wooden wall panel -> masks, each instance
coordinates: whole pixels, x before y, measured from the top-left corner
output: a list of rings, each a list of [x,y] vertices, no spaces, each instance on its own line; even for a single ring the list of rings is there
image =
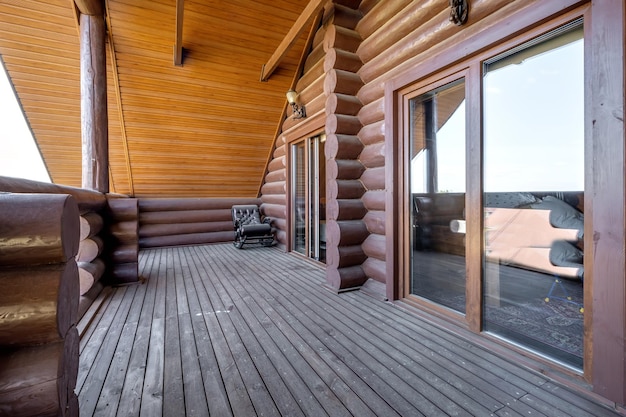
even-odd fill
[[[184,58],[182,66],[173,66],[173,45],[175,34],[175,2],[160,0],[140,3],[128,0],[108,0],[107,79],[108,83],[110,188],[112,192],[143,197],[256,197],[266,161],[285,102],[284,94],[288,89],[304,46],[304,36],[299,39],[267,82],[260,82],[261,69],[305,7],[305,3],[282,0],[238,1],[219,3],[185,2],[183,37]],[[81,185],[81,161],[79,43],[77,25],[72,3],[64,0],[4,2],[0,5],[0,51],[54,183],[76,186]]]

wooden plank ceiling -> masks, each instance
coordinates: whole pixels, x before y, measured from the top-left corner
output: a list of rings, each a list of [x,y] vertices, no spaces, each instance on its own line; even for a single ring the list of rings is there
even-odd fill
[[[304,45],[305,32],[266,83],[260,81],[262,67],[278,46],[307,4],[308,0],[185,0],[182,36],[183,66],[174,65],[176,30],[176,0],[107,0],[108,45],[107,50],[110,163],[111,191],[138,196],[187,197],[256,196],[285,103],[285,93],[291,85]],[[0,1],[0,53],[54,183],[81,186],[81,166],[79,42],[75,11],[72,0]]]

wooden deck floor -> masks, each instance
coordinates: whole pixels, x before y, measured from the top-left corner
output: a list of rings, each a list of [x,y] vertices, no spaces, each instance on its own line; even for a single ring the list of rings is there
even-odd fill
[[[139,270],[147,283],[113,289],[85,331],[81,341],[80,367],[77,388],[82,416],[315,416],[534,416],[618,416],[608,408],[575,393],[544,376],[511,363],[477,345],[438,328],[395,305],[378,301],[358,291],[336,295],[322,288],[324,272],[316,266],[274,248],[250,247],[240,251],[228,244],[142,251]]]

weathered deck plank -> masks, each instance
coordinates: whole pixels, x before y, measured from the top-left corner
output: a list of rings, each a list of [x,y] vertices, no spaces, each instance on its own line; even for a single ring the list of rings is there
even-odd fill
[[[274,248],[254,248],[238,250],[230,244],[148,250],[141,253],[140,272],[147,283],[114,289],[83,334],[78,392],[82,416],[325,416],[444,416],[448,415],[545,416],[610,416],[618,413],[535,372],[512,363],[393,304],[382,302],[357,291],[336,296],[322,287],[324,272],[319,267]]]

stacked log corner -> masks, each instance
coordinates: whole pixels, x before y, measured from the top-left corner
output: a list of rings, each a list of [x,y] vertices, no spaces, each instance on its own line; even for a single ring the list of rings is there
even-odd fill
[[[355,96],[364,84],[357,73],[361,67],[361,61],[356,52],[361,42],[360,36],[355,29],[361,18],[361,12],[340,4],[334,4],[325,23],[325,30],[323,44],[325,52],[324,65],[325,74],[324,91],[326,99],[326,141],[327,219],[326,229],[327,243],[327,264],[326,277],[327,285],[337,291],[342,291],[359,288],[366,282],[367,278],[362,265],[367,258],[362,246],[369,233],[363,218],[367,212],[361,199],[367,190],[360,177],[365,169],[359,157],[364,147],[357,135],[362,127],[357,115],[362,107],[360,100]]]
[[[101,236],[103,226],[100,214],[106,205],[105,195],[97,191],[16,178],[0,176],[0,192],[20,193],[72,195],[77,205],[80,215],[80,242],[77,257],[79,280],[82,280],[80,294],[78,318],[80,318],[98,296],[103,287],[97,277],[103,273],[104,263],[97,259],[103,251],[104,242]],[[91,281],[93,281],[90,288],[84,291]]]
[[[235,237],[231,211],[232,205],[245,204],[254,204],[258,205],[262,202],[257,198],[143,198],[138,201],[139,213],[139,248],[146,248],[165,247],[233,242]],[[260,209],[264,214],[273,218],[273,213]]]
[[[4,288],[0,293],[0,416],[79,416],[78,399],[75,393],[79,362],[79,338],[77,329],[79,288],[76,259],[79,240],[79,210],[76,200],[68,194],[8,194],[0,194],[0,284]]]
[[[359,288],[368,278],[362,266],[367,257],[361,245],[370,234],[363,219],[367,211],[361,199],[367,190],[360,178],[365,169],[359,157],[364,147],[357,135],[362,128],[358,115],[362,105],[356,93],[364,86],[358,74],[362,63],[356,52],[361,42],[361,37],[355,29],[363,14],[356,8],[359,2],[344,0],[337,0],[326,5],[321,25],[315,34],[311,48],[303,67],[303,73],[296,85],[302,102],[306,104],[308,119],[287,118],[282,125],[282,134],[278,137],[261,193],[262,204],[277,215],[278,240],[288,247],[287,200],[287,156],[289,144],[302,138],[301,127],[321,114],[324,119],[326,137],[325,146],[326,170],[326,222],[327,252],[326,282],[328,287],[337,292]]]
[[[138,228],[139,216],[138,199],[112,194],[107,194],[106,220],[107,225],[106,238],[106,256],[108,268],[107,275],[107,284],[116,285],[137,282],[139,278],[138,269],[139,235]]]

